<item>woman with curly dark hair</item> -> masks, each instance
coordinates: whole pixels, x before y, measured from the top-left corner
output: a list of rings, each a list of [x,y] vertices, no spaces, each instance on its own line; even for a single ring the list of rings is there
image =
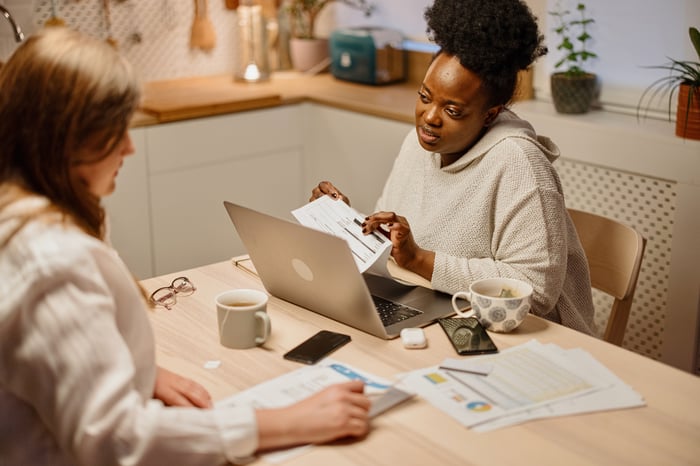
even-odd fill
[[[560,155],[557,146],[508,109],[515,92],[519,71],[528,68],[536,58],[546,53],[535,19],[527,6],[521,0],[436,0],[425,12],[429,35],[440,48],[429,68],[419,91],[415,111],[416,130],[407,135],[373,214],[366,218],[363,227],[367,234],[383,225],[389,229],[393,245],[392,256],[399,265],[430,280],[433,288],[449,293],[467,289],[473,281],[495,276],[517,278],[533,285],[532,313],[586,333],[593,333],[593,308],[587,262],[572,222],[567,213],[560,181],[551,163]],[[325,180],[313,189],[312,199],[326,194],[350,202],[335,186]]]

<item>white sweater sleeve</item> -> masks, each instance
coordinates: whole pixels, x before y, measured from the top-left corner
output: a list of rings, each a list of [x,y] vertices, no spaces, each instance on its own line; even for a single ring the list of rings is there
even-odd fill
[[[2,360],[0,367],[0,399],[7,400],[8,416],[17,415],[23,433],[55,441],[53,465],[68,462],[88,465],[131,464],[217,464],[240,461],[253,453],[257,446],[257,431],[253,409],[249,407],[233,407],[211,410],[165,407],[160,401],[152,399],[155,370],[152,336],[146,312],[136,287],[113,252],[105,247],[86,252],[84,243],[71,246],[76,234],[60,238],[69,242],[67,247],[62,247],[62,258],[56,262],[35,261],[32,267],[22,266],[13,291],[21,296],[16,310],[3,309],[1,314],[0,341]],[[52,454],[38,445],[23,443],[10,448],[25,449],[18,457],[32,458],[29,449],[36,450],[37,457],[50,458]],[[138,303],[125,310],[124,303]],[[136,334],[140,338],[126,342]]]

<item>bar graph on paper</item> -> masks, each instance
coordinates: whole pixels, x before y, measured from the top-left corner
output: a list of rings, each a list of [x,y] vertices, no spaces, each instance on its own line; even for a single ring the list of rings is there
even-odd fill
[[[383,261],[385,263],[391,248],[390,241],[377,232],[366,235],[362,232],[362,222],[364,217],[342,201],[334,200],[327,196],[323,196],[292,211],[293,216],[303,225],[345,239],[349,246],[359,270],[364,274],[373,264],[384,256]]]
[[[447,372],[450,377],[477,393],[495,405],[507,411],[538,405],[570,396],[583,394],[600,388],[571,371],[550,357],[544,357],[536,348],[525,346],[513,351],[508,351],[492,356],[484,356],[483,360],[493,364],[494,368],[488,377],[451,371]]]

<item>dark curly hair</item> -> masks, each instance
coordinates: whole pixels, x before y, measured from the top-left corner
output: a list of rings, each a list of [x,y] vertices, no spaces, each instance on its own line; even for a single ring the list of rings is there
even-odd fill
[[[542,45],[543,37],[539,32],[536,20],[528,6],[520,0],[435,0],[432,6],[426,8],[424,16],[427,21],[427,34],[440,48],[439,53],[457,56],[463,66],[479,76],[490,97],[489,106],[508,104],[513,97],[518,79],[518,71],[527,69],[535,59],[547,53],[547,48]]]

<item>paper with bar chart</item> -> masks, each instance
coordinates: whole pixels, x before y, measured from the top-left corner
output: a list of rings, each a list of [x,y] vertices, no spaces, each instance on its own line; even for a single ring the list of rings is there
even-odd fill
[[[473,357],[473,361],[488,365],[492,368],[486,376],[462,371],[441,369],[437,366],[414,371],[404,376],[400,384],[409,388],[466,426],[483,431],[539,418],[644,405],[643,399],[589,355],[579,350],[564,350],[553,345],[544,345],[535,340],[506,350],[498,354]]]

